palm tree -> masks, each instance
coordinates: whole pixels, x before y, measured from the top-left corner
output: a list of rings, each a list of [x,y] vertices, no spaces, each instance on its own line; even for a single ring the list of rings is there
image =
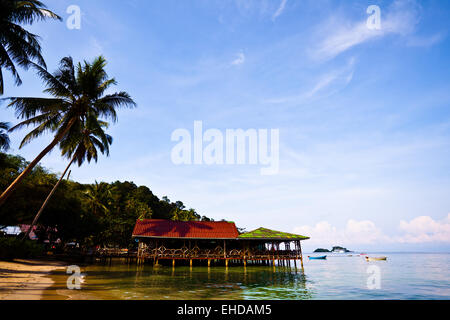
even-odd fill
[[[96,180],[94,185],[89,185],[87,190],[85,194],[87,202],[91,209],[94,215],[100,216],[103,214],[109,213],[108,205],[112,196],[111,188],[109,184],[103,182],[99,183]]]
[[[0,122],[0,151],[6,151],[9,149],[10,145],[10,140],[8,135],[7,132],[8,131],[10,127],[8,123],[4,122]]]
[[[103,118],[107,120],[117,121],[116,107],[132,107],[137,106],[127,92],[117,92],[112,94],[104,95],[105,91],[112,85],[116,84],[115,79],[109,79],[105,70],[106,62],[101,55],[91,63],[84,61],[83,66],[80,62],[75,69],[72,58],[66,57],[62,59],[58,70],[52,75],[40,66],[33,64],[41,77],[47,85],[46,93],[51,94],[55,98],[21,98],[17,97],[9,98],[12,102],[8,105],[15,108],[18,117],[25,120],[13,127],[11,131],[31,125],[36,127],[25,136],[19,148],[48,131],[55,132],[54,140],[47,146],[41,152],[0,196],[0,206],[43,157],[53,149],[58,143],[76,134],[88,117]]]
[[[36,20],[44,20],[48,18],[62,20],[60,17],[51,11],[46,9],[46,7],[42,2],[34,0],[21,1],[17,0],[0,0],[0,96],[4,91],[4,87],[2,70],[3,68],[11,72],[15,80],[16,85],[20,85],[22,82],[16,68],[15,63],[26,69],[30,67],[33,60],[42,67],[46,67],[45,62],[41,54],[41,49],[37,35],[30,33],[20,26],[22,24],[31,24]]]
[[[109,155],[109,146],[112,142],[112,137],[106,134],[102,129],[108,127],[107,122],[99,121],[94,117],[90,115],[85,123],[83,127],[79,128],[78,134],[68,135],[62,140],[60,144],[62,151],[62,155],[70,159],[69,163],[62,175],[49,194],[36,215],[31,225],[22,239],[27,239],[31,231],[36,224],[41,214],[73,163],[77,161],[79,168],[86,159],[89,164],[93,158],[97,163],[98,157],[97,147],[103,155],[105,152],[108,157]]]

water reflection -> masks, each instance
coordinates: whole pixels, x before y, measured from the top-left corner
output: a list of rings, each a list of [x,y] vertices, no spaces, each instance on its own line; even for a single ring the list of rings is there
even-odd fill
[[[251,266],[209,267],[170,266],[155,268],[148,265],[139,265],[114,262],[110,265],[92,265],[82,268],[82,272],[87,274],[86,281],[82,286],[82,290],[66,290],[67,275],[63,271],[55,281],[54,289],[60,294],[76,299],[241,299],[450,299],[450,254],[400,254],[389,254],[388,261],[368,263],[360,257],[334,257],[321,261],[305,261],[305,274],[299,269],[277,266],[274,271],[271,266]],[[367,267],[372,264],[378,265],[381,271],[381,289],[369,290],[367,286]]]
[[[281,299],[312,299],[312,293],[307,288],[307,281],[304,273],[291,268],[277,267],[274,272],[272,267],[253,266],[241,267],[193,267],[168,267],[136,266],[136,268],[121,264],[114,264],[110,265],[94,265],[86,267],[87,277],[86,287],[94,290],[104,298],[109,299],[153,299]]]

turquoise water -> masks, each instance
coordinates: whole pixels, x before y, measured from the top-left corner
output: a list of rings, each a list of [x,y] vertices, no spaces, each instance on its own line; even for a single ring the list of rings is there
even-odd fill
[[[388,256],[388,261],[366,262],[361,256],[334,255],[328,256],[327,260],[309,260],[305,257],[303,273],[300,269],[296,272],[294,268],[278,267],[274,271],[272,267],[250,266],[245,267],[239,266],[226,268],[222,267],[175,267],[166,267],[154,268],[150,265],[142,266],[117,262],[110,265],[92,265],[84,268],[85,280],[81,290],[69,293],[72,298],[97,299],[258,299],[408,299],[450,299],[450,254],[394,253],[369,255],[373,256]],[[371,289],[367,288],[367,281],[374,273],[368,273],[368,266],[376,266],[374,270],[379,271],[379,288]]]

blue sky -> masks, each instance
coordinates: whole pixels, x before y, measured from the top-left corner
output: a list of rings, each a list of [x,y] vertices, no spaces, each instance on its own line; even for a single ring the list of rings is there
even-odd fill
[[[108,61],[107,72],[118,80],[117,90],[128,91],[139,105],[137,109],[120,111],[118,123],[108,130],[114,139],[110,157],[72,171],[72,178],[81,182],[127,180],[150,187],[159,196],[182,201],[203,215],[230,220],[249,230],[262,226],[289,232],[297,232],[313,237],[305,243],[307,251],[319,246],[344,245],[356,250],[423,251],[450,251],[450,60],[449,23],[450,4],[444,1],[323,1],[295,0],[109,1],[46,0],[48,7],[67,19],[66,8],[77,4],[82,10],[81,30],[69,30],[64,22],[39,23],[28,29],[41,35],[44,54],[49,70],[53,71],[62,57],[70,55],[77,61],[104,55]],[[180,127],[192,131],[194,120],[201,120],[205,129],[280,129],[280,169],[277,175],[262,176],[257,165],[173,165],[170,155],[175,144],[171,139],[172,132]],[[41,82],[33,72],[22,71],[23,86],[14,88],[10,77],[6,78],[5,96],[43,96]],[[18,151],[18,144],[24,135],[24,131],[12,134],[12,151],[31,160],[52,137],[42,137]],[[369,30],[366,25],[368,6],[376,4],[381,8],[381,30]],[[42,161],[43,165],[60,173],[66,165],[56,150]],[[0,115],[2,121],[17,122],[13,111],[1,106]]]

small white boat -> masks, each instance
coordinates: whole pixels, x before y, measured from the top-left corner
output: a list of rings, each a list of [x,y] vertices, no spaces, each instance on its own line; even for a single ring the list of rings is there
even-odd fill
[[[369,257],[367,256],[365,257],[366,261],[383,261],[387,260],[387,257],[383,256],[385,257]]]

